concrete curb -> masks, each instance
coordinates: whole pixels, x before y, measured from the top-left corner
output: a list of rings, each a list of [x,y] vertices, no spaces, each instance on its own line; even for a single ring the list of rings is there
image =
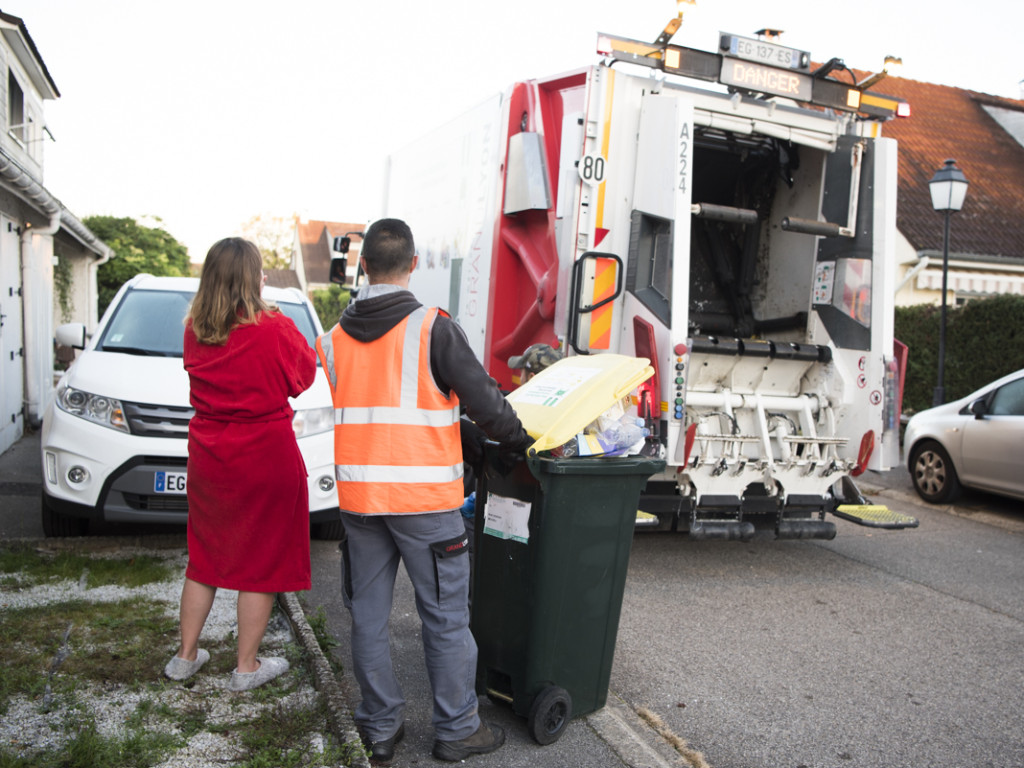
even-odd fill
[[[605,707],[585,717],[587,723],[602,741],[630,768],[673,768],[692,765],[662,737],[640,718],[638,714],[613,692],[609,690]]]
[[[312,669],[314,686],[319,692],[327,708],[329,725],[339,743],[350,747],[349,752],[351,760],[350,765],[356,768],[370,768],[370,763],[351,715],[351,708],[343,687],[336,678],[320,646],[295,593],[278,593],[278,603],[289,620],[298,641],[308,655]]]

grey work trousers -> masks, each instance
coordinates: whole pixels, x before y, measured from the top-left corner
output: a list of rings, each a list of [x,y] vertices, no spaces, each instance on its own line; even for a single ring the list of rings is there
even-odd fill
[[[474,684],[478,650],[469,628],[469,566],[468,547],[443,546],[466,539],[466,529],[459,509],[439,513],[379,515],[341,513],[346,535],[342,545],[343,600],[351,615],[351,645],[354,673],[363,697],[355,712],[355,722],[372,742],[392,737],[404,721],[405,700],[393,669],[389,629],[389,620],[399,559],[403,561],[415,591],[415,600],[421,623],[426,666],[434,700],[432,721],[437,740],[460,740],[473,734],[479,726],[478,702]]]

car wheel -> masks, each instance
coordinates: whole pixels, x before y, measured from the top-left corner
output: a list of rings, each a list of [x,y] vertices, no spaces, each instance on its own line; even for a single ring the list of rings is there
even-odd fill
[[[909,466],[911,476],[915,490],[924,500],[933,503],[945,503],[953,501],[959,495],[961,488],[956,471],[948,454],[940,444],[934,441],[925,441],[914,447]]]
[[[41,515],[43,531],[46,537],[77,537],[86,535],[88,531],[88,519],[75,517],[62,514],[52,509],[49,505],[44,494],[41,500]]]

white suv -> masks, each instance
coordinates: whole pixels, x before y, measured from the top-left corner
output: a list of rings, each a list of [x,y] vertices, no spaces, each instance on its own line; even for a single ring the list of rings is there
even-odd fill
[[[46,536],[72,536],[86,533],[89,519],[122,522],[185,523],[188,509],[185,491],[188,422],[194,412],[189,403],[189,379],[182,362],[185,313],[197,289],[199,279],[137,275],[121,287],[87,344],[84,324],[64,324],[56,329],[57,343],[84,349],[60,380],[44,414],[41,435],[41,454],[43,475],[42,520]],[[333,410],[327,380],[319,371],[312,387],[290,402],[295,412],[293,426],[307,468],[312,532],[316,538],[340,538],[342,533],[334,481],[333,448]],[[265,288],[263,295],[292,319],[312,347],[322,328],[310,302],[299,290]]]

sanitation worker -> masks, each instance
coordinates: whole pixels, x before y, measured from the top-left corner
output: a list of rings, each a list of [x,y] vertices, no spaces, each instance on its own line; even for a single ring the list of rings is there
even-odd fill
[[[404,733],[405,700],[392,666],[388,624],[398,563],[403,560],[415,591],[433,700],[434,757],[451,762],[496,750],[504,743],[504,729],[480,721],[474,683],[478,649],[469,629],[469,539],[460,511],[464,498],[459,405],[493,439],[516,452],[532,443],[512,408],[475,357],[461,328],[441,309],[424,307],[407,288],[418,258],[410,228],[400,219],[381,219],[366,230],[359,259],[370,282],[348,306],[335,326],[317,340],[317,350],[332,390],[335,413],[335,456],[338,496],[346,536],[343,542],[343,600],[350,612],[353,667],[362,697],[354,717],[373,762],[388,763]]]

